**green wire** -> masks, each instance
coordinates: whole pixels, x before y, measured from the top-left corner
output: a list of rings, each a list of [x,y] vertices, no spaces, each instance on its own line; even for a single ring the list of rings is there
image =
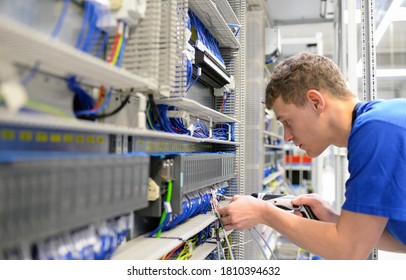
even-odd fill
[[[172,190],[172,181],[168,181],[167,193],[166,202],[170,203],[171,202]],[[165,207],[163,213],[164,214],[162,214],[159,225],[162,225],[167,215],[167,212]],[[158,238],[160,237],[162,230],[161,228],[157,233],[156,236]]]
[[[152,130],[156,130],[155,129],[151,122],[149,111],[150,111],[150,108],[151,106],[149,101],[147,108],[147,112],[146,113],[148,122]]]
[[[57,108],[56,108],[44,103],[30,99],[29,99],[26,104],[26,107],[33,110],[44,113],[65,118],[72,118],[72,116]],[[4,101],[4,99],[1,95],[0,98],[0,103]]]
[[[30,99],[27,103],[27,108],[33,109],[38,111],[41,112],[47,113],[52,115],[67,118],[71,118],[73,117],[69,115],[61,110],[43,103]]]

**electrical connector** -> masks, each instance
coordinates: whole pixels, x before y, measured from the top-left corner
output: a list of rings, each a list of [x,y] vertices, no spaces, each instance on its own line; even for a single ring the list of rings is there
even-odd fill
[[[110,2],[110,7],[111,13],[110,15],[100,19],[97,23],[97,27],[103,30],[113,31],[116,26],[118,21],[123,21],[132,27],[138,25],[140,21],[144,18],[147,6],[146,0],[123,0],[119,1],[115,0]]]
[[[182,120],[186,127],[189,127],[191,123],[191,120],[190,115],[188,112],[184,111],[168,110],[167,113],[167,117],[170,118],[177,118],[182,119]]]
[[[168,182],[173,180],[174,178],[174,163],[173,159],[168,159],[163,161],[163,165],[161,171],[161,180],[165,182]]]
[[[159,198],[160,194],[160,188],[158,184],[151,178],[148,178],[148,201],[155,201]]]
[[[28,99],[28,95],[24,87],[19,83],[15,81],[7,81],[0,84],[0,100],[2,97],[4,101],[9,110],[13,112],[17,112],[20,109],[27,103]]]

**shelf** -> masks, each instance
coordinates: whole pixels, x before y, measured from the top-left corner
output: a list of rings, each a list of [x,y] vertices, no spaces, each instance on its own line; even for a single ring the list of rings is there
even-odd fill
[[[171,230],[161,234],[161,238],[149,238],[144,236],[140,236],[123,244],[115,253],[112,258],[118,260],[130,259],[149,260],[159,259],[164,255],[180,245],[180,244],[198,233],[216,220],[212,212],[207,212],[209,213],[195,216]],[[148,251],[144,249],[148,247]]]
[[[268,131],[264,131],[264,134],[269,136],[277,138],[283,140],[284,138],[283,136],[276,133],[270,132]]]
[[[105,123],[100,123],[82,120],[66,118],[60,118],[52,116],[32,114],[27,113],[13,114],[5,110],[0,110],[0,125],[3,125],[15,127],[28,127],[32,128],[69,131],[76,131],[93,133],[112,134],[123,134],[137,136],[141,136],[147,138],[161,139],[185,141],[195,143],[210,143],[236,146],[240,143],[230,141],[211,139],[205,139],[193,137],[185,135],[142,129],[132,128]]]
[[[230,28],[212,1],[202,0],[189,0],[189,7],[197,16],[214,37],[219,42],[220,48],[226,48],[239,49],[240,47],[238,40],[230,29]]]
[[[223,16],[224,20],[229,24],[233,24],[240,25],[239,21],[232,8],[227,0],[216,0],[214,1],[217,7],[220,11]]]
[[[286,164],[285,167],[286,171],[292,170],[293,171],[311,171],[312,167],[311,165],[294,165]]]
[[[189,219],[188,221],[180,225],[169,231],[161,233],[161,238],[175,238],[183,240],[186,240],[195,235],[215,221],[216,219],[212,213],[208,212],[207,214],[201,214]]]
[[[137,91],[157,92],[158,85],[147,79],[111,65],[104,61],[48,36],[37,31],[12,19],[0,17],[0,36],[2,39],[0,46],[0,57],[6,60],[12,58],[13,62],[32,67],[36,62],[40,62],[40,70],[63,77],[72,74],[85,78],[86,84],[97,86],[104,85],[108,87],[123,88],[132,88]]]
[[[216,249],[217,245],[212,243],[207,243],[207,242],[201,245],[196,248],[195,249],[190,259],[191,260],[202,260],[206,258],[210,253]]]
[[[178,239],[150,238],[141,236],[125,243],[120,246],[113,255],[111,259],[114,260],[157,260],[178,246],[183,242]]]
[[[272,173],[268,176],[265,178],[264,177],[264,181],[263,184],[265,185],[273,181],[280,176],[283,176],[284,175],[284,171],[277,171],[273,173]]]
[[[281,150],[285,148],[281,145],[271,145],[265,144],[264,147],[266,148],[277,149],[281,149]]]
[[[175,98],[162,98],[155,101],[158,104],[165,104],[174,106],[178,108],[187,111],[191,115],[202,119],[208,121],[212,120],[215,123],[223,123],[230,122],[235,123],[235,122],[239,123],[239,121],[235,119],[221,113],[217,111],[202,105],[196,101],[188,98],[177,97]]]

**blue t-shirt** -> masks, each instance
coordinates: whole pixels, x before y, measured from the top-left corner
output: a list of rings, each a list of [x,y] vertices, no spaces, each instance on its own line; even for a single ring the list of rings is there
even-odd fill
[[[357,109],[357,117],[354,122],[348,142],[349,178],[346,183],[345,201],[342,208],[350,211],[386,217],[389,219],[386,228],[394,237],[406,245],[406,99],[394,99],[390,100],[375,100],[364,103]]]

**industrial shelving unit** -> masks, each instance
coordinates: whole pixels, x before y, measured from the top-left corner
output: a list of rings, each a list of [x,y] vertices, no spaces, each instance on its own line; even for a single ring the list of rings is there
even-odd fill
[[[0,48],[0,61],[10,69],[11,76],[0,73],[0,83],[11,81],[17,84],[19,77],[35,72],[32,79],[21,93],[21,97],[27,96],[29,100],[46,100],[48,113],[15,112],[3,105],[0,109],[0,149],[2,153],[2,177],[13,174],[0,182],[0,200],[9,201],[0,208],[1,231],[0,258],[32,258],[33,249],[39,253],[34,257],[52,258],[43,253],[41,246],[56,245],[59,239],[76,237],[86,231],[94,233],[100,224],[109,223],[122,215],[126,216],[125,239],[109,258],[116,259],[158,259],[218,220],[211,211],[192,217],[171,230],[162,232],[161,238],[144,238],[163,211],[160,204],[168,190],[158,173],[164,160],[173,160],[175,173],[189,170],[189,174],[180,173],[174,193],[181,204],[183,195],[192,196],[218,185],[224,185],[229,194],[244,193],[244,176],[242,172],[244,165],[244,103],[245,19],[245,1],[229,0],[217,0],[215,6],[211,1],[185,0],[147,1],[144,18],[130,32],[120,68],[75,47],[73,42],[78,33],[83,14],[83,2],[72,1],[65,16],[72,24],[63,26],[62,38],[50,37],[43,29],[54,24],[54,15],[49,18],[44,14],[58,11],[67,1],[40,2],[38,8],[43,14],[39,18],[31,17],[31,24],[21,16],[19,8],[10,1],[3,2],[0,17],[0,36],[5,39]],[[187,24],[187,14],[189,7],[198,16],[219,43],[228,73],[233,76],[234,88],[228,99],[227,108],[221,112],[223,96],[213,96],[213,88],[197,83],[186,95],[186,74],[185,43]],[[111,87],[115,89],[108,110],[113,109],[124,100],[128,103],[115,117],[100,121],[75,119],[71,108],[72,94],[67,91],[65,77],[75,74],[86,88]],[[210,136],[202,138],[153,130],[146,128],[147,114],[144,107],[148,98],[153,98],[156,105],[163,104],[175,107],[189,114],[191,119],[206,121],[210,129]],[[68,215],[56,225],[54,215],[44,215],[60,204],[80,212],[79,203],[87,210],[84,219]],[[194,251],[191,259],[204,259],[218,248],[214,241],[204,243]],[[212,126],[228,123],[228,139],[223,140],[212,138]],[[160,198],[152,202],[148,197],[149,177],[154,177],[160,188]],[[67,180],[63,182],[65,194],[72,193],[62,204],[57,194],[61,178]],[[244,258],[243,246],[233,246],[233,254],[236,259]],[[102,197],[108,199],[115,196],[114,209],[101,205]],[[242,243],[243,233],[229,231],[237,245]],[[34,168],[41,161],[44,165],[40,173],[31,173]],[[33,225],[35,215],[41,221],[42,229]],[[106,52],[111,50],[114,37],[110,36]],[[123,180],[132,176],[138,180],[136,184]],[[148,224],[140,223],[136,217],[146,217]],[[230,24],[238,27],[239,35],[232,31]],[[52,106],[58,114],[53,115],[49,113]],[[129,203],[132,193],[140,193]],[[193,185],[189,180],[195,180],[199,184]],[[204,161],[212,166],[204,167]],[[205,175],[197,169],[206,170]],[[185,188],[194,185],[193,190]],[[49,198],[42,195],[49,192]],[[235,132],[235,140],[230,136]]]

